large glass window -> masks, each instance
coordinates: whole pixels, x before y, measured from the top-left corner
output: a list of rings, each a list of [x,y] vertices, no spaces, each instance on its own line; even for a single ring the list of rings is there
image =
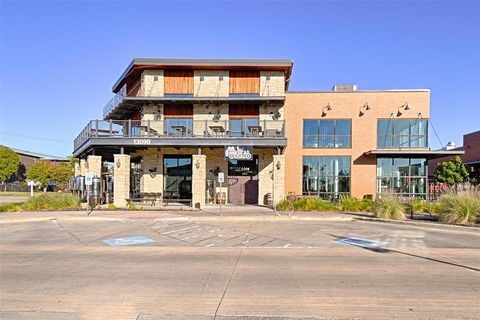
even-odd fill
[[[306,148],[351,148],[351,119],[338,119],[336,120],[304,120],[303,127],[303,146]]]
[[[427,147],[428,121],[425,119],[379,119],[377,122],[377,148],[389,148],[393,147],[404,148],[410,148]]]
[[[350,178],[351,158],[348,156],[303,156],[303,195],[312,195],[331,200],[337,199],[341,194],[350,195]]]
[[[400,196],[417,197],[426,198],[427,167],[427,160],[424,158],[377,158],[377,194],[394,194]]]

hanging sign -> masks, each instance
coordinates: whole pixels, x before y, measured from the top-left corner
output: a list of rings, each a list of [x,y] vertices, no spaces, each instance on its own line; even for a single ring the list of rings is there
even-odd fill
[[[225,146],[224,153],[225,159],[232,160],[252,160],[253,158],[253,147],[251,146]]]

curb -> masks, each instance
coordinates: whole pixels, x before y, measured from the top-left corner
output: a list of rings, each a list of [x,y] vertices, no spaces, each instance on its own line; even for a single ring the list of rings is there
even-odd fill
[[[480,226],[458,225],[442,224],[429,222],[417,221],[412,221],[408,220],[404,221],[400,220],[390,220],[377,218],[365,217],[354,217],[353,220],[366,221],[383,223],[387,223],[403,225],[410,225],[435,229],[455,229],[459,230],[461,229],[465,229],[473,231],[480,231]]]
[[[130,216],[126,217],[103,217],[87,216],[83,217],[79,216],[73,217],[60,217],[51,216],[47,217],[35,217],[20,219],[10,219],[0,220],[0,224],[20,223],[31,222],[36,222],[56,220],[61,221],[133,221],[137,220],[139,221],[143,220],[164,221],[199,221],[228,222],[255,221],[259,222],[264,221],[268,222],[303,221],[353,221],[354,217],[303,217],[271,216],[239,216],[191,217],[181,216],[183,217],[134,217]]]

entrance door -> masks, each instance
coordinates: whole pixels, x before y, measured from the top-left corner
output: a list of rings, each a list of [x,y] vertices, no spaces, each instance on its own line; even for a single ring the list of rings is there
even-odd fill
[[[258,156],[254,156],[252,161],[229,160],[228,181],[228,189],[229,203],[236,204],[258,204]]]
[[[164,199],[170,200],[177,199],[192,199],[192,160],[191,156],[164,155]]]

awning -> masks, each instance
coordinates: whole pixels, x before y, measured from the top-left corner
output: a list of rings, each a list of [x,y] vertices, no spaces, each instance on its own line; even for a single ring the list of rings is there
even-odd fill
[[[379,156],[398,157],[414,157],[419,158],[421,157],[429,159],[433,159],[446,157],[459,155],[463,155],[465,152],[462,150],[436,150],[414,149],[375,149],[363,153],[368,156],[371,155]]]

